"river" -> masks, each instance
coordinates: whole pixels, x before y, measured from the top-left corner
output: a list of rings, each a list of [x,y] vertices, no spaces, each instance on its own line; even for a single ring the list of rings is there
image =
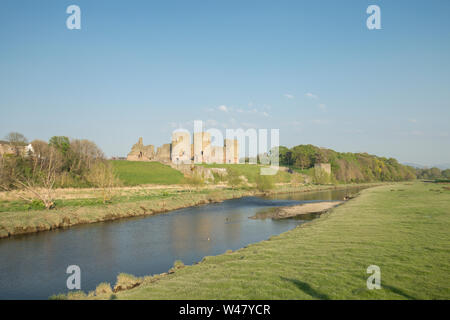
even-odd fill
[[[351,188],[338,190],[277,195],[269,197],[247,197],[206,205],[176,210],[166,214],[144,217],[131,218],[115,221],[76,226],[69,228],[17,236],[0,240],[0,299],[46,299],[53,294],[67,293],[66,282],[68,275],[65,271],[69,265],[78,265],[81,270],[81,290],[87,292],[94,289],[100,282],[108,282],[114,285],[117,275],[121,272],[142,276],[166,272],[172,267],[175,260],[181,260],[187,265],[201,261],[203,257],[221,254],[230,249],[235,250],[285,232],[307,221],[298,218],[282,220],[261,220],[248,218],[263,210],[272,207],[298,204],[313,201],[342,200],[345,194],[358,192],[362,188]]]

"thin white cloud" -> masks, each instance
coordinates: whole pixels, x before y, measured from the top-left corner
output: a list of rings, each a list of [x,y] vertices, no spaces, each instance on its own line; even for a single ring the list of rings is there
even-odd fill
[[[218,107],[218,110],[225,112],[228,112],[229,111],[227,106],[226,105],[222,105]]]
[[[284,97],[288,99],[294,99],[294,95],[290,94],[284,94]]]
[[[316,99],[320,98],[316,95],[312,93],[309,92],[305,94],[305,96],[311,99]]]
[[[407,120],[412,123],[417,123],[418,122],[417,119],[413,119],[411,118]]]

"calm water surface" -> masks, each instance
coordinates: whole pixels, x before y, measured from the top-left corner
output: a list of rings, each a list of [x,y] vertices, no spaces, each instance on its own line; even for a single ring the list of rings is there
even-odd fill
[[[67,278],[66,269],[68,265],[78,265],[81,269],[81,289],[86,292],[94,289],[101,282],[115,283],[117,275],[121,272],[142,276],[165,272],[172,267],[175,260],[181,260],[187,265],[200,261],[203,257],[221,254],[229,249],[235,250],[289,230],[307,221],[298,219],[276,220],[254,220],[248,218],[260,211],[272,207],[315,201],[340,200],[347,194],[358,192],[362,188],[353,188],[345,190],[336,190],[261,197],[247,197],[213,204],[177,210],[169,213],[148,217],[133,218],[116,221],[77,226],[71,228],[14,237],[7,239],[0,239],[0,299],[46,299],[53,294],[67,292],[66,283]]]

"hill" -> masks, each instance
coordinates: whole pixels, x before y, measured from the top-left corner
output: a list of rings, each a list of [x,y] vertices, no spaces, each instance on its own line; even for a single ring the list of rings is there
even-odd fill
[[[184,182],[184,177],[181,172],[159,162],[142,162],[136,161],[114,160],[110,160],[111,163],[118,177],[125,186],[132,186],[144,184],[165,184],[163,185],[179,184]]]
[[[330,163],[332,168],[332,175],[335,180],[341,182],[361,182],[384,181],[398,181],[411,180],[416,178],[416,173],[414,168],[400,164],[396,159],[380,157],[363,153],[345,153],[337,152],[331,149],[321,148],[311,145],[299,145],[292,148],[280,147],[279,151],[280,157],[280,164],[299,170],[312,169],[316,163]]]

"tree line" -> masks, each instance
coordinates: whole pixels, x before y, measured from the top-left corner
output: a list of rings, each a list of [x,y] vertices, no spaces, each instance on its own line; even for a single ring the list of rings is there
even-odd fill
[[[110,164],[99,147],[93,142],[88,140],[70,139],[64,136],[54,136],[49,141],[35,140],[31,142],[32,149],[24,149],[28,142],[25,136],[19,133],[10,133],[5,137],[5,141],[15,152],[0,155],[0,188],[7,191],[20,189],[27,192],[19,193],[24,200],[44,206],[48,209],[54,208],[54,189],[58,187],[95,187],[103,189],[103,202],[108,201],[111,195],[111,188],[119,183]]]
[[[437,180],[441,179],[446,180],[450,180],[450,169],[441,170],[441,169],[434,167],[432,168],[417,168],[416,170],[416,174],[418,179],[431,180]]]
[[[416,178],[416,172],[414,168],[400,164],[396,159],[392,158],[379,157],[365,153],[344,153],[325,148],[321,148],[308,144],[310,145],[299,145],[292,148],[280,147],[279,150],[280,164],[295,169],[306,172],[312,170],[316,163],[331,163],[332,175],[331,180],[348,183],[355,182],[390,181],[399,181],[412,180]]]

